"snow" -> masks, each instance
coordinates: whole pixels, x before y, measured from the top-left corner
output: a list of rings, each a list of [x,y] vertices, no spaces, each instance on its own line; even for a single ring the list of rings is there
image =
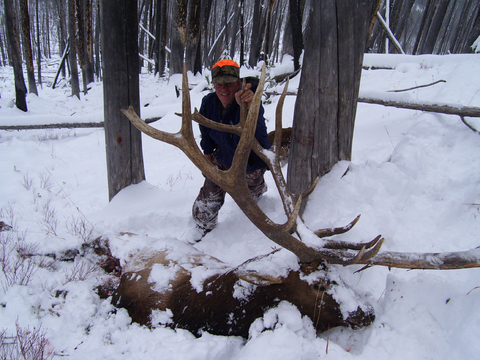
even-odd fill
[[[335,329],[316,337],[313,324],[291,304],[283,302],[252,323],[249,340],[205,334],[197,338],[187,331],[161,325],[170,322],[171,312],[156,312],[153,317],[159,325],[152,330],[131,322],[126,310],[115,308],[96,294],[93,288],[111,278],[93,265],[88,255],[71,262],[35,257],[36,268],[26,286],[8,282],[0,270],[0,335],[15,336],[17,327],[43,330],[48,341],[47,352],[68,359],[208,359],[277,360],[330,358],[335,359],[478,359],[480,324],[480,269],[429,271],[393,269],[378,266],[356,273],[360,266],[330,266],[329,273],[356,290],[360,300],[375,307],[376,321],[363,330]],[[98,128],[45,130],[0,131],[0,219],[15,228],[0,235],[10,245],[18,238],[37,247],[38,254],[58,253],[80,247],[84,240],[102,236],[108,239],[113,253],[127,267],[136,255],[169,248],[181,257],[196,253],[185,239],[192,225],[191,207],[204,178],[179,149],[143,136],[144,159],[147,181],[127,187],[108,203],[104,131]],[[431,113],[360,103],[357,112],[352,162],[340,161],[320,182],[310,198],[303,220],[310,229],[343,226],[360,214],[362,218],[352,230],[338,238],[348,241],[366,241],[380,234],[385,238],[384,251],[424,252],[463,251],[480,246],[480,136],[465,126],[457,116]],[[382,55],[366,54],[364,66],[389,67],[383,70],[363,70],[360,95],[480,107],[480,54],[433,56]],[[24,113],[13,107],[13,70],[0,67],[0,125],[11,125],[103,121],[102,84],[97,81],[80,100],[70,96],[70,89],[62,85],[53,90],[44,83],[37,96],[27,95],[29,112]],[[228,196],[219,217],[219,226],[194,247],[234,268],[253,257],[271,252],[274,244],[252,225]],[[163,117],[152,126],[170,132],[179,131],[181,103],[174,89],[182,85],[179,75],[167,80],[141,74],[141,118]],[[295,256],[284,249],[257,262],[241,265],[265,274],[278,275],[298,266]],[[282,224],[286,219],[271,176],[267,173],[268,191],[258,203],[271,219]],[[207,77],[189,75],[193,107],[199,107],[208,85]],[[158,286],[169,287],[163,279],[173,277],[174,264],[156,267],[151,276]],[[287,96],[284,108],[284,127],[291,126],[295,97]],[[276,96],[264,105],[268,128],[273,131]],[[289,56],[268,71],[272,77],[294,67]],[[401,93],[387,92],[439,81],[445,82]],[[195,275],[198,287],[208,274],[200,268]],[[238,286],[236,296],[247,296],[250,288]],[[298,87],[298,76],[289,83],[290,92]],[[467,118],[468,122],[480,129],[478,119]],[[242,68],[242,76],[260,72]],[[340,292],[333,295],[341,299],[352,298]],[[345,312],[354,305],[345,303]],[[269,90],[282,91],[282,85]]]

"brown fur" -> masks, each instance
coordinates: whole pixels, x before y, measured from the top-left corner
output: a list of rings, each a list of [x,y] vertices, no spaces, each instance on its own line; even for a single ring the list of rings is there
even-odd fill
[[[292,138],[292,127],[288,127],[290,128],[283,128],[282,130],[282,134],[280,146],[279,156],[279,160],[282,165],[286,164],[288,160],[288,156],[291,144]],[[269,132],[268,135],[271,146],[272,144],[273,146],[276,130]]]
[[[126,308],[133,321],[145,325],[151,325],[151,310],[172,310],[173,327],[186,329],[197,335],[203,330],[217,335],[236,335],[248,338],[249,327],[255,319],[261,317],[265,311],[284,300],[294,304],[302,314],[310,317],[319,332],[338,326],[360,327],[369,325],[374,319],[372,308],[362,309],[360,306],[344,320],[339,309],[339,305],[327,291],[329,286],[342,286],[329,284],[328,280],[319,279],[314,285],[300,279],[299,271],[290,271],[287,277],[282,279],[280,283],[274,283],[264,286],[253,285],[248,297],[234,298],[234,286],[242,283],[235,270],[226,270],[210,277],[204,281],[202,291],[198,292],[191,285],[191,274],[180,266],[168,290],[162,293],[156,292],[148,281],[152,266],[156,263],[168,265],[165,254],[161,252],[148,261],[148,266],[140,270],[124,273],[112,300],[114,306]]]

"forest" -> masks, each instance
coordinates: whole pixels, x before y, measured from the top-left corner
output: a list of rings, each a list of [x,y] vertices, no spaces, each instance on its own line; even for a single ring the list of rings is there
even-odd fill
[[[260,59],[272,63],[279,62],[285,53],[294,56],[296,70],[300,65],[299,60],[304,48],[303,33],[307,25],[312,0],[242,0],[237,2],[217,0],[139,0],[137,4],[138,48],[141,67],[160,76],[166,76],[181,72],[183,59],[192,72],[201,72],[223,57],[235,59],[242,65],[255,67]],[[77,96],[88,91],[88,83],[102,79],[100,0],[4,0],[0,4],[0,66],[13,65],[17,62],[25,65],[28,78],[28,93],[35,93],[37,84],[41,86],[44,81],[40,70],[42,61],[59,61],[59,73],[51,87],[61,78],[69,78],[73,93]],[[480,34],[480,3],[475,0],[377,0],[370,20],[369,35],[365,51],[416,54],[428,54],[465,53],[472,52],[471,46]],[[7,35],[11,30],[10,43]],[[78,81],[79,73],[82,79]]]

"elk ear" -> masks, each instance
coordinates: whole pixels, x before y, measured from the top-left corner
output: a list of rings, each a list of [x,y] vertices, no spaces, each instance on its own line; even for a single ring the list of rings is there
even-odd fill
[[[258,286],[266,286],[274,284],[279,284],[283,282],[283,279],[279,277],[276,277],[264,274],[260,274],[252,270],[241,270],[237,269],[235,272],[239,279],[243,280],[251,284]]]

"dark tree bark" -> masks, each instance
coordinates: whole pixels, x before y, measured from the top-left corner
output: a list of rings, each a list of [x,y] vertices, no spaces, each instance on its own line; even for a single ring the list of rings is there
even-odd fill
[[[194,73],[201,72],[202,68],[198,68],[198,64],[202,62],[197,61],[197,57],[200,56],[199,48],[201,44],[200,22],[201,8],[201,0],[188,0],[188,9],[186,30],[185,53],[185,62],[188,70],[190,70]]]
[[[304,47],[302,29],[302,14],[300,10],[300,5],[299,0],[289,0],[289,6],[290,26],[292,37],[293,48],[294,64],[294,69],[297,70],[300,68],[300,57]]]
[[[2,62],[0,65],[2,66],[6,66],[7,64],[7,59],[6,52],[3,39],[2,33],[0,30],[0,49]]]
[[[184,55],[185,45],[186,27],[188,4],[188,0],[177,0],[174,5],[174,10],[172,22],[171,45],[170,74],[171,75],[179,73],[182,73],[183,69]]]
[[[84,0],[75,0],[76,13],[77,27],[78,36],[76,36],[76,42],[78,53],[78,60],[80,64],[82,71],[81,70],[82,76],[83,90],[84,94],[87,94],[87,86],[90,81],[87,77],[86,55],[85,33],[84,4]]]
[[[67,45],[68,38],[67,31],[67,25],[66,20],[67,18],[65,14],[65,5],[63,0],[56,0],[57,13],[58,23],[57,27],[58,31],[58,36],[59,54],[63,54]],[[66,69],[65,65],[62,65],[61,70],[62,77],[66,79]]]
[[[78,75],[77,61],[76,44],[75,25],[76,21],[75,12],[75,0],[68,0],[68,25],[69,41],[69,54],[68,58],[70,65],[70,80],[72,92],[72,96],[75,96],[80,99],[80,91]]]
[[[38,82],[42,87],[41,68],[41,58],[42,54],[41,49],[40,27],[39,14],[39,0],[36,0],[36,15],[37,43],[37,76]]]
[[[135,128],[120,110],[126,109],[131,105],[136,111],[140,112],[139,80],[138,33],[137,0],[119,2],[101,1],[102,35],[103,79],[104,93],[104,111],[109,198],[110,200],[121,190],[127,186],[141,182],[145,179],[142,150],[141,132]]]
[[[160,76],[163,76],[165,70],[166,58],[166,54],[165,49],[167,37],[167,0],[157,0],[157,7],[156,14],[157,18],[156,25],[156,42],[155,49],[156,53],[155,60],[155,74],[159,73]]]
[[[99,0],[98,0],[96,4],[97,9],[96,13],[95,28],[94,45],[95,55],[95,75],[98,81],[102,79],[102,69],[100,63],[100,28],[101,30],[100,22],[101,24],[100,15],[100,7]]]
[[[85,0],[84,7],[85,11],[84,12],[85,39],[85,69],[86,73],[87,83],[91,83],[95,81],[94,77],[93,54],[93,47],[92,24],[92,0]]]
[[[253,23],[250,50],[249,59],[249,63],[250,67],[256,66],[258,61],[260,57],[262,41],[263,41],[262,16],[261,0],[254,0],[254,9],[252,23]]]
[[[22,43],[26,62],[27,74],[29,93],[32,93],[38,96],[38,93],[36,85],[35,78],[33,62],[33,55],[31,43],[30,26],[30,21],[28,9],[28,0],[19,0],[21,16],[22,32],[22,37],[23,41]]]
[[[354,124],[361,70],[369,23],[373,14],[374,0],[325,0],[312,3],[312,7],[307,28],[305,32],[305,50],[303,66],[294,115],[292,145],[287,177],[290,188],[296,193],[301,193],[307,190],[316,178],[325,174],[340,160],[350,160]]]
[[[240,24],[240,66],[241,66],[245,64],[245,28],[244,30],[245,23],[244,19],[245,9],[245,4],[244,0],[240,0],[240,20],[239,18]]]
[[[11,63],[13,67],[15,83],[15,89],[16,107],[21,110],[26,112],[27,110],[26,96],[27,92],[23,75],[22,64],[22,59],[20,46],[19,31],[17,26],[18,22],[15,13],[14,0],[4,0],[5,16],[5,23],[7,39],[9,50]]]

